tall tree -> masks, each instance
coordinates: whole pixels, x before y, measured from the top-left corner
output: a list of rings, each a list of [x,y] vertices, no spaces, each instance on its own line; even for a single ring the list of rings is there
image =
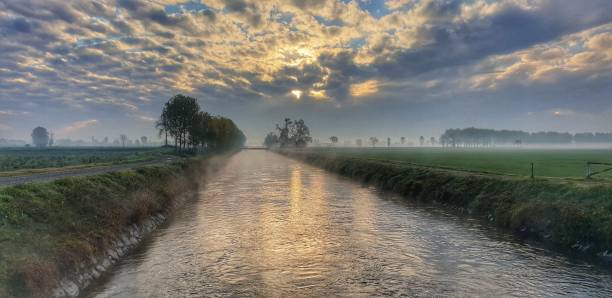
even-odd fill
[[[127,135],[123,134],[121,134],[120,137],[120,141],[122,145],[122,147],[125,147],[128,140],[128,139]]]
[[[379,141],[377,137],[370,137],[369,139],[371,144],[372,144],[373,147],[376,147],[376,145],[378,142]]]
[[[35,128],[34,129],[31,134],[32,140],[33,145],[40,148],[44,148],[48,146],[50,138],[49,132],[48,132],[46,128],[40,126]]]
[[[425,140],[424,136],[420,136],[419,140],[420,146],[423,146],[425,142]]]

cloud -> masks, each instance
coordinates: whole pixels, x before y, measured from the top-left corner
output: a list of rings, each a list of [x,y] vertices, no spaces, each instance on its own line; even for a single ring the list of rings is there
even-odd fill
[[[379,82],[376,80],[368,80],[361,83],[354,84],[350,86],[350,94],[355,97],[361,97],[371,95],[376,93],[379,89]]]
[[[232,0],[186,1],[103,0],[89,1],[29,0],[4,0],[0,5],[0,110],[34,110],[41,107],[80,112],[98,120],[97,112],[114,119],[122,117],[135,121],[147,121],[132,115],[151,112],[160,107],[162,101],[179,92],[188,93],[218,107],[253,105],[294,107],[310,103],[325,107],[332,105],[349,109],[361,97],[385,98],[385,104],[456,100],[479,93],[498,92],[499,101],[514,87],[519,86],[526,92],[546,89],[544,94],[566,94],[569,88],[579,89],[599,100],[612,92],[604,84],[612,72],[610,58],[612,2],[607,0],[530,0],[470,1],[448,0],[333,1]],[[292,90],[301,90],[300,101],[293,100]],[[19,101],[33,105],[22,107]],[[552,106],[566,106],[555,101]]]
[[[98,123],[98,120],[92,119],[90,120],[78,121],[70,124],[64,127],[59,130],[58,131],[59,134],[64,135],[72,133],[95,125]]]

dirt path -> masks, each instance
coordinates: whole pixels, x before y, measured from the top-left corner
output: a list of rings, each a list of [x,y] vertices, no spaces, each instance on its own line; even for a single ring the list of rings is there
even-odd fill
[[[52,171],[48,172],[14,176],[0,177],[0,186],[8,186],[26,183],[37,182],[43,182],[68,177],[93,175],[110,172],[126,170],[146,166],[157,165],[171,162],[176,159],[166,157],[165,158],[151,161],[130,163],[114,165],[91,167],[71,169]]]

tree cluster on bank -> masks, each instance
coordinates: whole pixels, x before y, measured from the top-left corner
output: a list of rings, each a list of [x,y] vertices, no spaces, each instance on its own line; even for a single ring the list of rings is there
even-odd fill
[[[504,130],[484,129],[471,127],[462,129],[448,129],[440,136],[439,141],[442,146],[457,147],[486,147],[498,144],[513,144],[517,145],[522,144],[560,144],[583,143],[612,143],[612,133],[582,133],[572,134],[565,132],[537,132],[533,133],[517,130]]]
[[[276,125],[276,132],[269,132],[264,141],[264,146],[269,148],[276,147],[286,148],[287,147],[294,147],[301,148],[306,147],[308,143],[312,142],[312,138],[310,136],[310,131],[308,127],[302,119],[296,120],[292,120],[289,118],[284,118],[284,125]]]
[[[174,146],[177,152],[193,152],[207,150],[222,150],[236,148],[243,146],[247,137],[242,132],[231,119],[219,116],[214,116],[202,110],[195,98],[179,94],[171,98],[164,106],[160,118],[156,124],[160,136],[164,136],[166,146],[169,139],[174,141]]]

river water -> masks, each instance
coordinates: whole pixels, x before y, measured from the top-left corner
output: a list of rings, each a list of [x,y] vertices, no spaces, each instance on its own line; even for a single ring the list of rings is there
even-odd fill
[[[541,296],[612,297],[612,272],[577,261],[573,261],[544,249],[520,242],[512,236],[440,207],[417,205],[392,194],[381,192],[311,166],[266,151],[244,151],[233,156],[225,167],[212,178],[200,192],[198,198],[180,210],[136,251],[119,263],[112,272],[85,296],[92,297],[240,297],[261,296],[270,297],[387,296],[462,297],[485,296]]]

